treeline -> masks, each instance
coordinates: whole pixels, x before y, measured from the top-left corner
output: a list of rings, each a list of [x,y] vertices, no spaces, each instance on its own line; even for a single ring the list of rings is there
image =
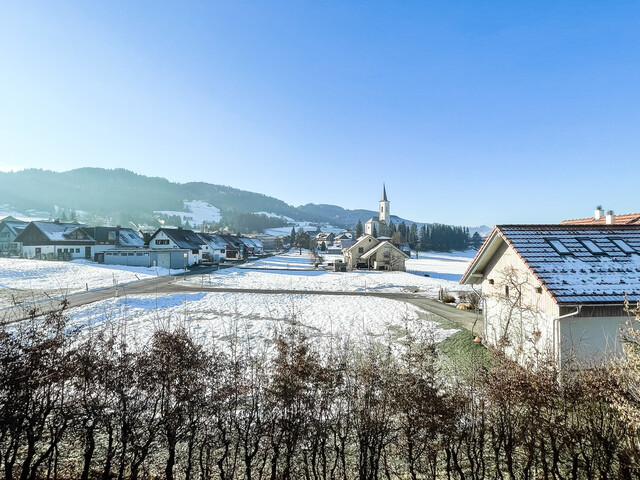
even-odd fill
[[[444,374],[434,345],[426,338],[416,338],[407,333],[404,343],[355,343],[338,339],[321,347],[296,326],[277,334],[265,345],[239,335],[225,343],[204,345],[182,328],[157,330],[145,344],[132,349],[125,331],[110,325],[98,331],[71,330],[62,311],[0,332],[0,452],[4,479],[136,479],[140,478],[193,479],[471,479],[500,478],[519,479],[638,478],[640,470],[639,426],[623,418],[612,402],[629,394],[614,368],[560,374],[551,363],[525,369],[496,354],[492,366]]]
[[[404,221],[396,225],[392,220],[387,224],[380,224],[379,231],[374,228],[373,237],[390,237],[392,242],[398,245],[408,243],[411,249],[423,251],[440,251],[445,252],[455,250],[465,250],[472,247],[478,249],[483,241],[477,231],[471,237],[468,227],[455,226],[440,224],[425,224],[418,229],[417,224],[406,225]],[[363,223],[359,221],[355,230],[357,239],[364,233]]]

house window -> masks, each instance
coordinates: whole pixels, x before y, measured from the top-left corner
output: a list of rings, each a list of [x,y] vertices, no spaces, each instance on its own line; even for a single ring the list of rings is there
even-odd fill
[[[358,249],[358,253],[364,253],[364,249],[363,247],[359,247]]]
[[[543,287],[538,286],[540,287],[536,287],[536,293],[541,294],[543,289],[541,288]]]
[[[41,247],[36,247],[35,250],[36,255],[41,254]]]
[[[156,245],[169,245],[169,240],[167,239],[156,239],[155,242]]]
[[[488,281],[490,285],[494,285],[494,279],[489,279]]]
[[[624,241],[620,239],[611,239],[612,242],[625,253],[627,254],[631,254],[636,253],[636,251]]]
[[[76,248],[75,251],[76,253],[80,253],[80,248]]]

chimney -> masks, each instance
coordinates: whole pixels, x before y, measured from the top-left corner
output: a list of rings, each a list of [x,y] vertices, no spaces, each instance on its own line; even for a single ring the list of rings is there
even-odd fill
[[[614,214],[613,210],[609,210],[607,213],[606,218],[606,224],[610,225],[614,223]]]
[[[602,205],[598,205],[596,208],[594,215],[594,219],[597,220],[604,216],[604,211]]]

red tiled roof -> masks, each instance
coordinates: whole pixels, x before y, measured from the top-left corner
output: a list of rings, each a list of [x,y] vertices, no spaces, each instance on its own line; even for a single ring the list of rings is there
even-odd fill
[[[640,213],[630,213],[628,214],[612,215],[613,224],[620,225],[640,225]],[[598,225],[602,225],[606,224],[606,216],[602,216],[597,220],[593,217],[563,220],[560,224],[584,225],[589,224]]]

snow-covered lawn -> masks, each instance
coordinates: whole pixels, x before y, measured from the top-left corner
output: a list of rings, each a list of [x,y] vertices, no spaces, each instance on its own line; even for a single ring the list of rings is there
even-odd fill
[[[195,276],[187,279],[183,282],[223,288],[235,288],[269,290],[305,290],[309,291],[384,292],[392,293],[413,292],[436,298],[441,288],[451,291],[463,291],[468,288],[457,283],[471,260],[471,253],[463,252],[459,254],[426,254],[418,259],[407,260],[407,269],[419,273],[368,271],[335,272],[312,268],[308,254],[304,250],[302,255],[293,250],[288,253],[264,259],[245,265],[221,270],[215,274],[203,277]],[[342,257],[323,255],[325,262],[333,261]]]
[[[0,258],[0,307],[9,306],[16,298],[22,300],[32,298],[37,299],[45,297],[44,292],[51,296],[62,295],[111,286],[115,284],[122,284],[167,275],[171,273],[168,269],[157,267],[150,268],[110,265],[102,265],[80,260],[65,262]]]
[[[219,222],[221,218],[220,210],[216,207],[202,201],[184,201],[183,203],[186,211],[156,211],[155,213],[165,214],[171,216],[179,216],[184,224],[187,220],[192,225],[200,225],[204,222],[210,222],[212,221]]]
[[[444,330],[435,322],[418,318],[418,307],[398,301],[373,297],[351,296],[230,293],[198,293],[156,296],[151,295],[123,297],[116,298],[73,309],[69,313],[72,325],[99,328],[126,328],[128,337],[143,342],[156,328],[182,324],[204,341],[229,339],[237,336],[241,339],[261,340],[271,338],[275,330],[294,324],[304,326],[310,335],[326,339],[337,335],[343,338],[347,337],[354,341],[385,337],[397,340],[405,337],[408,331],[415,335],[421,333],[439,343],[457,330]]]

